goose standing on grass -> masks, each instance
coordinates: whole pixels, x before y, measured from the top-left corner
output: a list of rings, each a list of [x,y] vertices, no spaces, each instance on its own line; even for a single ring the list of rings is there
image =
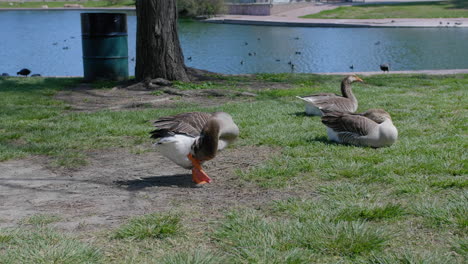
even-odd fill
[[[342,96],[332,93],[321,93],[308,96],[301,97],[297,96],[301,100],[305,101],[305,111],[307,115],[319,116],[323,116],[322,110],[327,111],[338,111],[355,112],[358,107],[358,102],[356,98],[352,92],[351,84],[354,82],[363,82],[362,79],[355,75],[349,75],[342,80],[341,84],[341,88]]]
[[[358,114],[339,112],[325,112],[324,116],[322,116],[322,123],[327,126],[327,133],[330,140],[339,143],[345,143],[360,146],[367,146],[376,148],[389,146],[396,142],[398,136],[398,132],[391,119],[390,114],[382,109],[369,109],[368,111]]]
[[[151,132],[151,138],[159,139],[154,145],[161,154],[180,166],[187,169],[192,169],[192,180],[197,184],[202,184],[211,182],[211,178],[205,173],[201,167],[201,163],[214,158],[219,150],[224,148],[235,140],[239,134],[239,130],[237,126],[230,115],[224,112],[205,113],[203,112],[190,112],[161,118],[153,122],[156,129]]]
[[[17,76],[18,75],[26,76],[30,74],[31,72],[29,69],[25,68],[24,68],[17,72]]]
[[[385,64],[381,64],[380,67],[381,70],[385,73],[385,72],[389,72],[390,66],[390,64],[386,63]]]

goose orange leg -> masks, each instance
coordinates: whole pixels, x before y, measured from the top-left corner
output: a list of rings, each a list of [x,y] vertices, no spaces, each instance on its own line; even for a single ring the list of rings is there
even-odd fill
[[[192,171],[192,180],[197,184],[202,184],[209,183],[212,181],[210,177],[204,172],[201,166],[200,161],[193,157],[192,154],[188,154],[188,157],[190,161],[191,161],[193,166]]]

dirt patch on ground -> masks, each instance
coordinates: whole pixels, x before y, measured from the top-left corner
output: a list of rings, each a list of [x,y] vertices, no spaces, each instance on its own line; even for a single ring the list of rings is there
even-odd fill
[[[176,107],[180,102],[203,106],[205,107],[222,105],[228,102],[237,101],[249,101],[256,97],[259,90],[272,89],[282,89],[290,87],[289,84],[270,82],[261,82],[253,80],[243,82],[235,86],[237,89],[233,90],[227,89],[206,89],[180,90],[170,87],[163,87],[148,89],[143,84],[131,85],[127,87],[117,87],[110,89],[92,89],[90,85],[85,83],[65,91],[59,92],[54,98],[66,102],[73,111],[95,111],[107,109],[112,110],[138,109],[145,108],[169,108]],[[214,84],[224,84],[224,80],[209,80]],[[198,83],[204,83],[199,81]]]
[[[241,180],[236,172],[257,166],[279,151],[266,147],[238,147],[224,150],[213,160],[204,165],[208,174],[213,178],[213,183],[198,187],[193,185],[190,172],[176,165],[155,151],[147,151],[138,155],[127,149],[98,150],[88,154],[89,165],[74,170],[51,168],[49,158],[36,156],[21,160],[0,162],[0,228],[15,226],[28,216],[40,214],[56,215],[62,218],[54,225],[62,229],[72,231],[85,231],[113,227],[129,217],[158,211],[181,210],[185,212],[196,212],[189,217],[193,223],[203,223],[222,215],[230,208],[249,206],[255,208],[268,204],[271,200],[284,198],[295,195],[291,190],[267,190]],[[85,84],[73,89],[59,93],[55,98],[67,102],[73,111],[85,111],[135,109],[143,107],[174,107],[174,102],[194,103],[206,106],[223,104],[229,101],[252,100],[253,95],[244,94],[224,96],[223,94],[216,96],[217,91],[208,91],[204,90],[188,91],[182,96],[170,94],[154,95],[153,91],[145,89],[91,89]],[[276,84],[265,87],[273,90]],[[151,146],[141,146],[145,149],[152,149]]]
[[[0,163],[1,176],[0,181],[0,227],[14,226],[23,218],[37,214],[52,214],[63,218],[55,225],[66,230],[89,230],[113,227],[129,217],[158,211],[179,210],[197,210],[200,216],[205,215],[212,219],[230,208],[239,206],[258,207],[276,199],[284,198],[293,194],[288,191],[262,190],[251,184],[243,182],[236,173],[237,169],[245,170],[260,163],[278,151],[266,147],[241,147],[222,151],[216,159],[205,164],[206,171],[213,178],[213,182],[200,188],[192,184],[190,171],[179,167],[156,152],[148,152],[141,154],[134,154],[126,149],[117,149],[90,153],[90,164],[77,170],[56,170],[48,168],[48,159],[43,157],[32,157],[27,159],[9,161]]]
[[[132,90],[116,88],[112,89],[91,89],[85,84],[79,87],[58,93],[54,98],[64,101],[70,106],[73,111],[95,111],[107,109],[112,110],[116,110],[150,108],[170,108],[175,107],[177,102],[191,103],[196,105],[205,106],[215,106],[223,104],[233,100],[233,96],[228,95],[224,96],[222,92],[218,92],[213,90],[200,90],[184,92],[184,95],[171,94],[163,93],[156,96],[155,91],[143,89],[139,90]],[[240,94],[234,100],[249,100],[253,96],[243,96]],[[209,95],[211,91],[214,95]]]

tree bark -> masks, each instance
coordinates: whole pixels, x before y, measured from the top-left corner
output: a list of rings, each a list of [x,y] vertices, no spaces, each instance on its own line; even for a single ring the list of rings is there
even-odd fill
[[[177,28],[177,19],[176,0],[136,0],[137,24],[136,63],[135,76],[137,81],[142,81],[148,78],[154,79],[161,78],[172,80],[189,81],[189,79],[184,62],[183,54],[180,45]]]

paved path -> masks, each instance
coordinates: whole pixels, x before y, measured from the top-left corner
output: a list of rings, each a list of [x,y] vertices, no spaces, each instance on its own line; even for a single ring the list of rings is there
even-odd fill
[[[419,74],[436,75],[440,75],[461,74],[468,74],[468,69],[444,69],[442,70],[427,70],[405,71],[391,71],[387,73],[383,73],[382,71],[364,72],[338,72],[322,73],[318,73],[316,74],[323,75],[346,75],[355,74],[365,76],[384,74]]]
[[[406,19],[407,18],[393,19],[310,19],[298,18],[301,16],[317,13],[326,10],[334,9],[341,6],[347,6],[363,4],[364,3],[339,3],[335,4],[329,3],[311,3],[310,5],[302,8],[295,9],[280,13],[268,16],[229,15],[225,15],[212,18],[205,20],[206,22],[217,23],[260,25],[285,26],[320,27],[468,27],[468,18],[462,18]],[[420,2],[428,0],[366,0],[365,4],[386,4],[408,2]]]

